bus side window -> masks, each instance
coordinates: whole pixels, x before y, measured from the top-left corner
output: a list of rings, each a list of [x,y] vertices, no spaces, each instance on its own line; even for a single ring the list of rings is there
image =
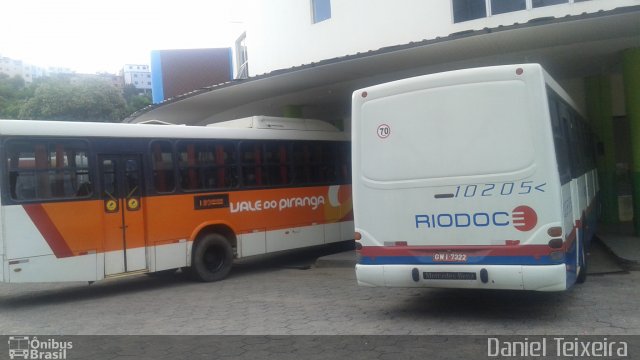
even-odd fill
[[[151,146],[152,156],[152,176],[155,190],[159,193],[170,193],[175,191],[175,182],[173,156],[173,152],[171,143],[167,141],[154,141]]]
[[[10,194],[14,200],[40,200],[74,198],[79,197],[83,198],[92,196],[92,187],[89,175],[89,167],[87,147],[85,143],[71,141],[67,142],[25,141],[9,141],[7,146]]]
[[[242,142],[240,146],[241,161],[242,167],[242,181],[244,186],[253,187],[259,187],[265,185],[263,161],[263,154],[262,143],[253,141],[248,142]]]
[[[205,160],[207,156],[207,150],[205,144],[198,142],[185,142],[187,141],[178,143],[178,158],[180,186],[185,190],[198,190],[204,188],[203,180],[202,167],[203,160]]]
[[[305,184],[311,182],[311,178],[310,149],[309,150],[310,145],[309,143],[299,142],[295,142],[293,146],[293,150],[292,157],[293,155],[294,175],[294,182],[297,184]]]
[[[217,188],[233,188],[238,186],[237,164],[236,157],[236,148],[234,143],[228,142],[217,142],[215,145],[215,170],[214,170],[216,179],[215,183]]]
[[[289,184],[291,179],[290,174],[290,166],[291,162],[290,147],[286,142],[282,141],[267,142],[265,145],[264,162],[265,160],[265,169],[267,173],[267,180],[270,185],[276,186]]]
[[[548,90],[549,94],[548,102],[550,115],[552,126],[554,144],[556,155],[558,170],[561,182],[563,184],[571,180],[569,142],[566,136],[566,133],[562,123],[559,111],[557,99],[557,95],[550,90]]]
[[[346,144],[342,142],[329,142],[326,150],[325,167],[327,168],[325,180],[330,183],[346,183],[350,182],[350,167],[349,163],[350,147],[348,143]]]

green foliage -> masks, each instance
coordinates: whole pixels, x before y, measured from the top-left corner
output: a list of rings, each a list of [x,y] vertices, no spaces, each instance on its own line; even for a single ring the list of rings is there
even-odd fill
[[[24,81],[21,77],[17,76],[11,77],[5,74],[0,74],[0,118],[9,118],[7,119],[17,118],[20,109],[26,98],[30,97],[31,91],[27,87],[26,89]]]
[[[128,115],[149,104],[151,99],[146,102],[147,96],[135,94],[126,100],[120,91],[107,82],[97,78],[57,77],[41,78],[28,85],[19,77],[10,78],[0,73],[0,118],[9,119],[31,119],[54,120],[115,122],[120,121]]]
[[[46,78],[37,84],[33,96],[28,99],[21,108],[18,118],[25,119],[60,120],[71,121],[91,121],[112,122],[119,121],[127,115],[126,104],[122,96],[118,90],[106,82],[98,79],[86,79],[75,81],[62,77]]]
[[[135,88],[135,85],[129,84],[124,86],[123,91],[123,96],[127,104],[127,113],[131,114],[151,104],[152,100],[150,95],[146,93],[141,93],[139,89]]]

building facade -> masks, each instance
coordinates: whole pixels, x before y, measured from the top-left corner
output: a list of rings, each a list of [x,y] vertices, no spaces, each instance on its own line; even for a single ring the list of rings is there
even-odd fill
[[[135,86],[135,88],[145,92],[150,92],[152,88],[151,72],[149,65],[139,64],[125,64],[121,72],[121,76],[123,77],[125,85],[131,85]]]
[[[428,0],[399,0],[391,2],[384,0],[279,0],[269,1],[251,0],[246,39],[249,55],[249,75],[254,76],[278,70],[376,50],[387,47],[419,42],[425,40],[447,37],[452,34],[516,24],[522,24],[541,19],[580,15],[640,4],[638,0]],[[315,8],[324,8],[325,13],[319,22],[314,14]],[[496,51],[500,51],[500,44],[496,44]]]
[[[358,88],[414,76],[472,67],[519,63],[540,63],[569,93],[590,118],[602,151],[598,159],[605,222],[634,219],[636,229],[640,232],[640,0],[397,0],[281,0],[265,1],[251,0],[246,32],[237,44],[236,55],[243,51],[243,63],[250,77],[230,84],[214,85],[134,115],[130,121],[158,120],[194,124],[205,124],[253,115],[308,117],[329,121],[349,131],[351,94]]]
[[[47,76],[47,72],[45,69],[26,63],[21,60],[14,59],[7,57],[0,56],[0,73],[8,75],[10,77],[19,76],[23,78],[26,83],[32,83],[34,79],[36,79],[40,77]]]
[[[232,53],[230,48],[212,48],[209,49],[154,50],[151,54],[151,68],[153,103],[159,103],[171,98],[211,85],[223,83],[230,81],[233,75]]]

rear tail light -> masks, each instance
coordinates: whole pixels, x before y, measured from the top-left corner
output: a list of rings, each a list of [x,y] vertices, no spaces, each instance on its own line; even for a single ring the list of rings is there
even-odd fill
[[[560,227],[552,227],[548,229],[547,232],[550,237],[561,237],[563,233],[562,228]]]
[[[562,248],[563,244],[563,240],[560,238],[554,238],[556,239],[551,239],[548,244],[549,247],[555,249],[557,249]]]

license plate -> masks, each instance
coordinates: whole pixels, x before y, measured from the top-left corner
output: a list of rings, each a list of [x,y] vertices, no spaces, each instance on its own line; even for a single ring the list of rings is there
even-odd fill
[[[435,253],[433,256],[433,261],[436,262],[467,262],[467,254],[459,253]]]
[[[422,277],[426,280],[476,280],[476,273],[468,272],[424,272]]]

